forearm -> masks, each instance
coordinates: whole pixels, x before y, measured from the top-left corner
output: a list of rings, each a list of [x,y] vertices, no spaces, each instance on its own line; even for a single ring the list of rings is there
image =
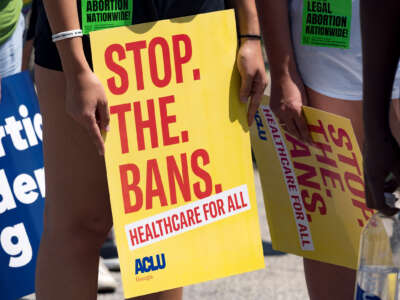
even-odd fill
[[[254,0],[231,0],[229,2],[236,11],[238,24],[239,34],[246,35],[260,35],[260,30],[257,12],[256,6]]]
[[[65,31],[74,30],[80,28],[79,18],[77,8],[76,0],[43,0],[46,11],[53,34]],[[56,44],[62,63],[64,72],[68,76],[83,71],[91,70],[86,60],[83,49],[82,40],[80,37],[76,37],[59,41]]]
[[[391,99],[391,94],[400,51],[398,40],[400,31],[397,25],[399,16],[399,12],[400,6],[397,0],[388,0],[383,3],[379,3],[369,0],[364,0],[360,2],[361,27],[363,51],[363,88],[365,128],[367,142],[373,142],[368,139],[388,131],[389,126],[388,119],[389,104]]]
[[[289,25],[288,0],[257,0],[263,36],[267,52],[272,77],[279,77],[285,75],[289,75],[297,72]]]

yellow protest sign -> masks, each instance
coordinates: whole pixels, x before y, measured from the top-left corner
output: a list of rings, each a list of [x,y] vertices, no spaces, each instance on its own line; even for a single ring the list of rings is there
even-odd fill
[[[121,265],[122,278],[126,297],[141,295],[262,268],[264,264],[258,222],[248,128],[246,124],[246,107],[238,100],[239,78],[235,65],[237,42],[233,10],[229,10],[126,27],[110,29],[91,33],[91,39],[94,67],[106,90],[111,114],[110,131],[106,139],[106,164],[116,237]]]
[[[349,119],[308,107],[304,107],[304,112],[313,141],[313,145],[307,145],[284,131],[279,125],[268,104],[268,98],[266,96],[255,117],[256,122],[251,129],[252,144],[260,174],[272,242],[275,249],[296,254],[308,258],[356,269],[361,229],[374,211],[367,208],[365,201],[362,160],[360,151]]]

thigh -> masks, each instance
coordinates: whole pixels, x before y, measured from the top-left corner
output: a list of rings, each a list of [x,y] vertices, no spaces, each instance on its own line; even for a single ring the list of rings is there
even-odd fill
[[[81,127],[65,113],[65,82],[63,73],[35,65],[35,74],[37,81],[37,88],[41,111],[43,116],[43,145],[46,179],[46,205],[45,220],[48,230],[56,229],[77,231],[86,229],[93,230],[107,231],[111,224],[111,215],[105,169],[104,157],[99,156],[94,145],[85,130]]]
[[[304,268],[310,299],[323,299],[327,300],[334,299],[352,299],[355,283],[356,273],[354,270],[339,266],[320,262],[308,259],[304,259]],[[307,87],[308,100],[309,100],[308,106],[316,108],[345,117],[351,120],[358,143],[362,147],[364,139],[362,111],[362,101],[347,100],[337,99],[323,95]]]
[[[364,139],[363,119],[362,108],[362,103],[361,98],[359,101],[355,100],[345,100],[329,97],[321,94],[309,88],[306,88],[309,102],[308,105],[312,107],[316,108],[345,117],[351,120],[351,122],[360,148],[361,150],[363,145]]]

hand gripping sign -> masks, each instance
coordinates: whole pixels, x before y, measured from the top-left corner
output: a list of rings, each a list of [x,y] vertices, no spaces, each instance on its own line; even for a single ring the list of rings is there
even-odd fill
[[[28,73],[25,72],[1,79],[0,126],[0,279],[1,300],[14,300],[34,292],[34,278],[37,253],[42,229],[42,225],[45,189],[42,149],[42,121],[33,84]]]
[[[286,132],[280,127],[277,119],[272,112],[266,96],[255,117],[256,123],[251,129],[252,144],[260,174],[268,220],[274,249],[292,253],[308,258],[352,268],[357,268],[360,231],[374,211],[366,208],[361,154],[349,119],[308,107],[303,107],[314,145],[307,145]]]
[[[106,164],[114,223],[124,285],[125,297],[137,296],[258,269],[264,266],[260,240],[248,128],[246,124],[246,107],[238,100],[239,78],[235,65],[237,42],[233,10],[217,12],[90,33],[95,71],[105,86],[110,108],[111,122],[106,141]]]

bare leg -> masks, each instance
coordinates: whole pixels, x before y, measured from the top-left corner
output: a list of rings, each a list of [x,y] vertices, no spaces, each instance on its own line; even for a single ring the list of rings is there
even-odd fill
[[[111,227],[112,222],[105,171],[104,159],[98,155],[94,146],[84,130],[76,123],[66,115],[64,102],[65,84],[63,73],[35,66],[38,92],[43,120],[43,141],[46,177],[46,193],[44,229],[38,257],[36,280],[36,291],[38,300],[81,300],[97,299],[97,280],[99,249]]]
[[[356,274],[355,270],[350,269],[343,267],[316,261],[308,259],[304,259],[304,270],[309,294],[311,300],[349,300],[353,299]],[[358,143],[362,147],[364,138],[362,116],[362,101],[350,101],[337,99],[325,96],[314,91],[308,88],[307,91],[310,106],[329,112],[349,118],[352,123]]]
[[[174,289],[162,292],[152,294],[144,296],[127,299],[130,300],[178,300],[182,299],[183,289],[184,288],[176,288],[178,289]]]
[[[65,84],[63,73],[35,66],[38,92],[43,120],[43,141],[46,176],[46,199],[44,229],[37,262],[36,287],[37,300],[93,300],[97,298],[97,281],[99,250],[111,227],[112,221],[104,161],[103,157],[99,156],[95,147],[84,129],[78,125],[66,115],[64,102]],[[136,298],[138,300],[179,300],[182,296],[182,289],[173,290]]]

